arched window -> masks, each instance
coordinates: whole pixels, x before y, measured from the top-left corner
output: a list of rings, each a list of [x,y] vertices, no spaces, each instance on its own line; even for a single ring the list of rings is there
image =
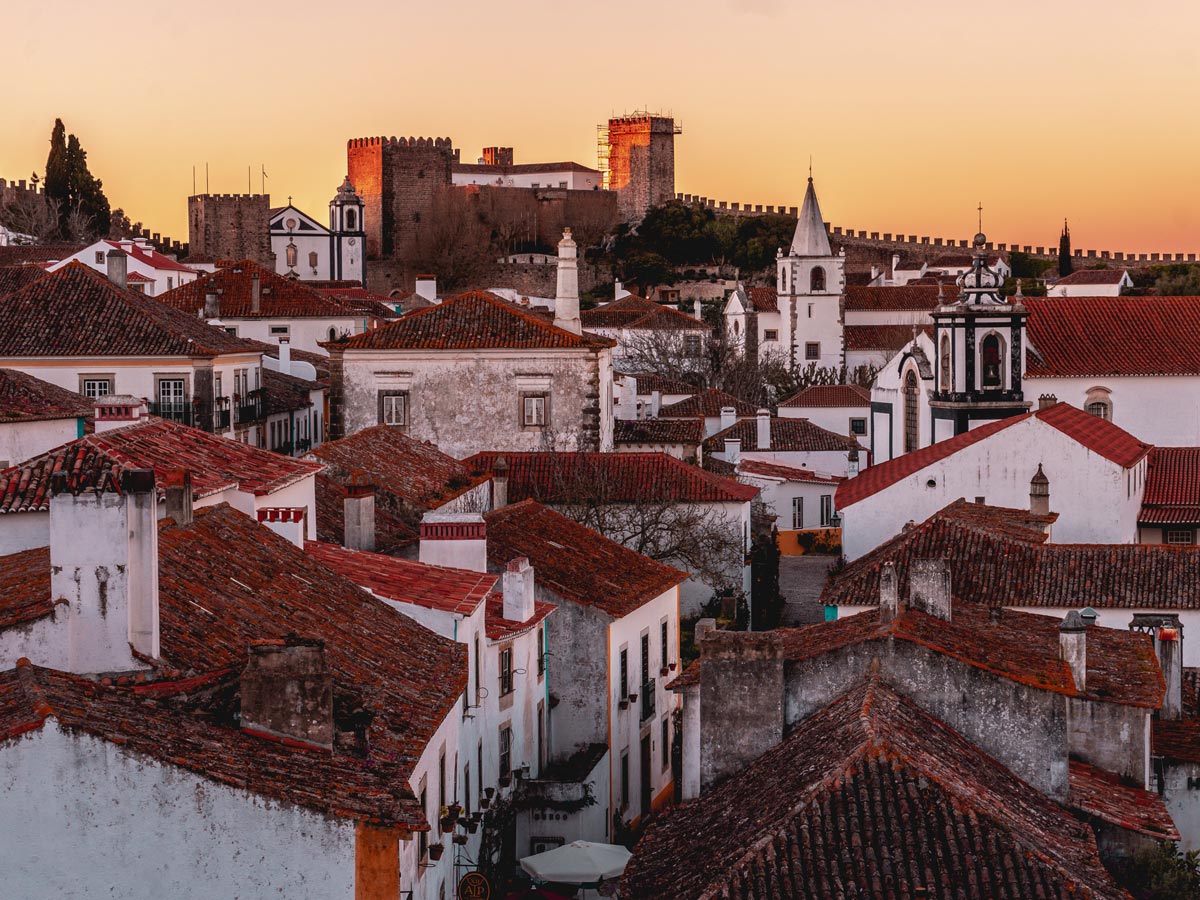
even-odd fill
[[[786,294],[788,289],[787,268],[782,268],[780,276],[780,292]]]
[[[289,268],[294,268],[297,264],[297,257],[298,249],[294,242],[290,241],[289,242],[285,249],[286,263]]]
[[[739,321],[735,319],[733,323],[733,327],[734,335],[737,336],[740,334],[740,325]]]
[[[1089,414],[1108,421],[1112,421],[1113,407],[1110,390],[1102,387],[1095,387],[1088,391],[1085,403],[1085,411]]]
[[[318,254],[315,250],[309,253],[309,266],[315,270],[318,266]]]
[[[941,391],[948,392],[952,390],[951,369],[951,347],[950,340],[948,335],[943,335],[941,341],[940,357],[941,383]]]
[[[346,230],[352,231],[357,229],[357,211],[352,208],[346,211],[345,224]]]
[[[908,453],[919,449],[919,419],[918,400],[919,388],[916,373],[910,369],[905,378],[903,387],[904,403],[904,452]]]
[[[335,341],[337,338],[337,332],[336,328],[331,326],[328,332],[328,339],[331,341]]]
[[[817,293],[826,291],[826,274],[824,269],[818,266],[812,269],[810,275],[810,293]]]
[[[988,335],[982,340],[980,353],[982,369],[981,378],[981,385],[983,389],[996,390],[1002,388],[1003,384],[1002,366],[1003,358],[1003,349],[1000,335],[993,333]]]

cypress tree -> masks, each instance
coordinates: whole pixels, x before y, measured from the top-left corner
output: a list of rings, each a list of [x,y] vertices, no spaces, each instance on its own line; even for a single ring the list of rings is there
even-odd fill
[[[1058,258],[1058,272],[1060,277],[1064,277],[1072,273],[1072,261],[1070,237],[1066,219],[1064,219],[1064,228],[1060,240]]]
[[[47,200],[57,202],[59,206],[59,230],[61,234],[69,206],[69,178],[67,170],[67,153],[65,127],[61,119],[56,119],[52,132],[44,182],[44,195]]]
[[[84,218],[90,236],[107,235],[110,227],[110,205],[102,189],[102,182],[91,174],[87,165],[87,154],[74,134],[67,135],[62,119],[56,119],[51,138],[51,148],[47,159],[44,192],[47,199],[58,202],[60,236],[68,237],[68,221],[73,211],[78,208]]]

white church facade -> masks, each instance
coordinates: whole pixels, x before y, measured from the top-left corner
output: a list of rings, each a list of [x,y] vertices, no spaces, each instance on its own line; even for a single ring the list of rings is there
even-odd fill
[[[286,206],[271,210],[269,228],[272,250],[276,259],[276,272],[283,276],[308,281],[354,281],[365,285],[365,234],[363,220],[364,203],[347,177],[329,204],[329,223],[326,227],[290,203]]]

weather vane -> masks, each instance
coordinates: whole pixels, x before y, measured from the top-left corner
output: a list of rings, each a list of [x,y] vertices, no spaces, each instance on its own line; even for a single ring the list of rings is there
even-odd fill
[[[982,210],[983,208],[980,200],[978,207],[978,230],[982,233]]]

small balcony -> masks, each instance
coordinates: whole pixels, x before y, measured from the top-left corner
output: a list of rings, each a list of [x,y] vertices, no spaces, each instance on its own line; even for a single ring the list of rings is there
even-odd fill
[[[234,396],[234,405],[235,423],[240,424],[251,424],[259,421],[265,416],[265,408],[261,391],[251,391],[245,398]]]

